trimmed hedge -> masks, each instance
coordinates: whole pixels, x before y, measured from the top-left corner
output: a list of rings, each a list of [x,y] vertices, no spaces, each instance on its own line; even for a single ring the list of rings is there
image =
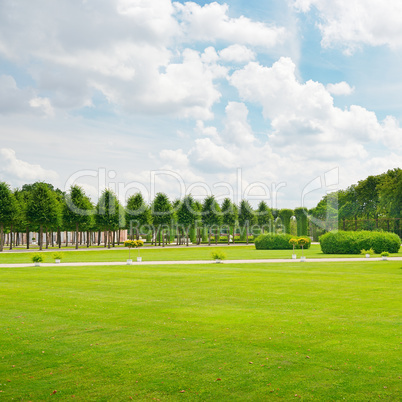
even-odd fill
[[[385,251],[392,253],[398,253],[401,244],[401,240],[398,235],[388,232],[354,231],[333,231],[320,236],[319,241],[320,241],[321,249],[324,254],[360,254],[361,250],[368,250],[372,248],[377,255]]]
[[[255,239],[255,245],[256,249],[263,250],[280,250],[293,249],[293,246],[289,242],[290,239],[295,238],[299,239],[300,237],[289,235],[291,234],[262,234]],[[302,236],[304,238],[308,239],[308,243],[303,248],[306,249],[310,248],[311,241],[308,237]],[[301,246],[295,246],[296,249],[301,249]]]

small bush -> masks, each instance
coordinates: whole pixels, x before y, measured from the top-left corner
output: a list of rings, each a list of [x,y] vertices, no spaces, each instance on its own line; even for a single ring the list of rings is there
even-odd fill
[[[390,256],[390,253],[388,252],[382,252],[381,255],[382,257],[386,257]]]
[[[310,239],[306,237],[302,237],[298,238],[298,243],[297,243],[300,247],[304,248],[305,247],[311,243]]]
[[[325,254],[359,254],[363,249],[366,250],[373,249],[375,253],[379,254],[384,251],[392,253],[398,253],[401,243],[399,236],[393,233],[385,232],[355,231],[333,231],[323,235],[319,238],[322,251]]]
[[[295,237],[289,234],[264,234],[256,237],[255,243],[256,249],[263,250],[283,250],[292,249],[293,245],[290,242],[291,239],[295,239],[299,240],[301,237]],[[303,245],[304,249],[308,249],[311,245],[311,241],[309,238],[303,237],[303,239],[306,239],[306,243],[307,244]],[[301,244],[300,246],[298,241],[294,248],[301,249]]]
[[[45,259],[45,258],[43,253],[37,253],[32,256],[32,261],[35,263],[42,263]]]
[[[374,250],[372,248],[368,250],[364,250],[366,249],[361,250],[361,254],[364,255],[372,255],[374,254]]]
[[[130,248],[134,247],[135,248],[142,247],[144,245],[144,241],[139,239],[140,240],[128,240],[124,241],[124,246]]]
[[[61,252],[57,252],[53,253],[53,258],[56,260],[61,260],[64,256],[65,255]]]
[[[222,260],[226,259],[227,256],[226,255],[223,251],[214,251],[211,253],[212,259],[217,260]]]

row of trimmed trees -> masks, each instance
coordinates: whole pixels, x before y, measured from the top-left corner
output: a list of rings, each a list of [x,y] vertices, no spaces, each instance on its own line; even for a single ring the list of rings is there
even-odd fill
[[[77,249],[84,232],[88,248],[95,240],[100,245],[102,235],[104,245],[114,246],[117,230],[127,229],[132,236],[138,237],[145,233],[153,242],[164,245],[165,242],[177,237],[179,243],[184,242],[188,245],[190,239],[198,243],[207,240],[210,245],[213,235],[216,243],[223,229],[229,242],[235,240],[238,234],[248,243],[249,233],[258,234],[265,231],[281,231],[290,232],[290,222],[293,216],[297,216],[297,235],[307,235],[307,210],[300,208],[295,210],[285,209],[270,209],[264,201],[260,202],[257,209],[253,210],[248,201],[244,200],[237,206],[227,197],[220,206],[213,195],[206,197],[202,203],[189,195],[182,200],[170,201],[166,194],[158,193],[148,206],[140,192],[128,198],[125,208],[121,205],[113,192],[107,188],[102,194],[97,204],[93,204],[80,186],[73,186],[66,194],[47,183],[39,182],[12,191],[7,183],[0,182],[0,251],[4,246],[5,233],[8,233],[8,242],[11,249],[18,242],[19,234],[24,233],[28,249],[30,233],[38,233],[38,244],[42,250],[44,236],[46,241],[46,247],[54,241],[52,234],[56,233],[56,243],[61,247],[62,231],[75,233],[74,240]]]
[[[87,243],[88,247],[91,239],[89,233],[95,231],[109,233],[124,226],[124,210],[119,204],[112,192],[108,190],[103,193],[98,203],[95,207],[79,186],[73,186],[69,193],[65,194],[51,185],[43,182],[38,182],[31,185],[25,185],[20,189],[12,191],[7,183],[0,182],[0,252],[4,247],[4,231],[8,230],[10,250],[17,241],[17,236],[21,233],[25,233],[27,248],[29,248],[30,232],[38,233],[38,243],[41,250],[43,246],[43,238],[45,232],[46,247],[48,247],[50,234],[53,243],[53,233],[57,233],[56,240],[61,248],[61,231],[75,232],[75,243],[77,248],[83,231],[87,232]]]

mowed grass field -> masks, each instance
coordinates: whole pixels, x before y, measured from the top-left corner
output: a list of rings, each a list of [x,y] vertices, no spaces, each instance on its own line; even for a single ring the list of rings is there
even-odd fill
[[[283,259],[281,258],[291,259],[292,254],[292,250],[256,250],[254,245],[244,246],[230,245],[232,246],[217,246],[168,247],[162,248],[144,247],[140,249],[140,254],[144,261],[160,261],[165,260],[172,261],[185,260],[183,261],[200,260],[212,260],[211,253],[218,250],[223,251],[229,260],[260,259]],[[120,247],[119,248],[103,249],[76,250],[67,251],[61,250],[64,255],[62,262],[124,262],[128,259],[129,253],[128,249]],[[39,251],[31,252],[21,251],[6,252],[0,253],[0,264],[24,263],[28,263],[32,262],[32,256]],[[361,255],[329,254],[323,254],[319,244],[312,244],[310,249],[303,251],[304,255],[308,258],[342,258],[347,257],[351,258],[364,257]],[[53,250],[43,251],[46,263],[50,263],[54,262],[53,253],[60,250]],[[131,257],[134,261],[138,254],[138,250],[132,248],[131,253]],[[297,259],[301,257],[302,251],[296,250]],[[399,253],[393,254],[390,256],[402,256],[401,250]],[[379,257],[379,255],[373,255],[373,257]]]
[[[402,393],[401,366],[402,261],[348,262],[339,263],[218,264],[214,265],[42,267],[0,269],[0,400],[39,401],[64,400],[99,401],[147,400],[175,401],[261,401],[265,400],[370,401],[377,400],[400,401]]]

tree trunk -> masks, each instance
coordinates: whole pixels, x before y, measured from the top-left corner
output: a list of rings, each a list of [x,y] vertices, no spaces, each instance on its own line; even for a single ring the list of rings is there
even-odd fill
[[[112,247],[115,247],[115,244],[116,232],[114,229],[112,232]]]
[[[2,221],[0,224],[0,252],[4,251],[3,250],[3,239],[4,229]]]
[[[108,232],[108,249],[112,248],[111,247],[111,234],[112,236],[110,229]]]
[[[246,243],[248,246],[249,242],[248,229],[248,221],[246,224]]]
[[[229,225],[227,231],[228,241],[228,245],[230,245],[230,229]]]
[[[86,233],[87,233],[87,248],[89,248],[90,244],[90,232],[88,229]]]
[[[215,238],[215,245],[218,245],[218,232],[220,235],[220,228],[218,228],[216,229]]]
[[[211,243],[211,229],[212,228],[208,227],[208,244],[210,247]]]
[[[79,239],[79,226],[78,222],[76,222],[75,235],[75,249],[78,249],[79,247],[79,243],[78,245]]]
[[[45,231],[45,241],[46,249],[48,249],[49,244],[48,229],[46,226]]]
[[[9,249],[12,250],[13,248],[13,226],[11,223],[10,230],[10,240]]]
[[[40,225],[39,230],[39,249],[42,250],[43,248],[43,225]]]
[[[30,232],[28,226],[26,229],[26,248],[29,249],[30,247],[30,242],[29,238]]]
[[[186,246],[189,246],[189,228],[187,228],[186,233]]]
[[[233,227],[233,237],[232,241],[233,239],[233,244],[235,244],[235,233],[236,229],[235,228],[235,224]]]

